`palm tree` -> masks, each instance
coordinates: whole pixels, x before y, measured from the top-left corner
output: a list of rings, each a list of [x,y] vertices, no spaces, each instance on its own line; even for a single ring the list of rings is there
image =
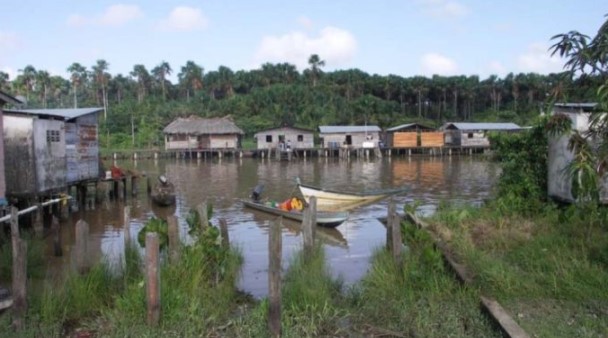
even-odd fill
[[[317,54],[313,54],[309,57],[308,62],[309,66],[310,64],[310,72],[312,80],[312,84],[314,88],[316,86],[316,82],[322,72],[319,68],[325,66],[325,61],[321,60]]]
[[[35,68],[31,65],[27,65],[24,69],[20,70],[19,70],[22,74],[26,92],[26,100],[29,100],[29,93],[34,90],[34,87],[36,82],[37,72]]]
[[[47,106],[47,102],[48,94],[49,87],[51,84],[50,74],[46,71],[38,71],[36,79],[36,83],[41,86],[40,91],[40,98],[43,103],[43,106],[46,110]]]
[[[71,74],[70,79],[72,84],[72,88],[74,101],[74,108],[78,108],[78,102],[77,97],[79,85],[80,87],[86,79],[86,68],[79,63],[75,62],[66,69]]]
[[[192,61],[187,61],[186,65],[181,68],[181,71],[178,75],[180,86],[184,88],[186,92],[187,101],[189,102],[190,96],[190,90],[191,88],[194,94],[198,90],[202,89],[203,85],[203,68],[198,65]]]
[[[109,81],[110,75],[106,71],[109,65],[105,60],[101,59],[96,61],[96,65],[92,66],[93,73],[95,81],[98,87],[101,88],[101,98],[103,103],[104,111],[104,120],[107,119],[107,86]]]
[[[9,74],[5,72],[1,71],[0,72],[0,90],[4,90],[8,89],[9,85]]]
[[[152,69],[152,73],[161,86],[163,98],[163,100],[166,100],[166,77],[170,75],[172,72],[172,70],[168,62],[164,61],[163,61],[158,65]]]
[[[138,102],[141,103],[145,97],[149,87],[150,75],[145,66],[140,64],[136,64],[130,74],[134,78],[135,78],[138,84],[138,95],[137,93]]]

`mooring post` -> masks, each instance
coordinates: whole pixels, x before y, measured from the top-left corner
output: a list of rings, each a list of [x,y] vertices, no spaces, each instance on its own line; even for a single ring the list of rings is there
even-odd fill
[[[148,195],[151,195],[152,188],[151,184],[151,180],[149,176],[146,176],[147,192]]]
[[[137,196],[138,194],[138,178],[136,175],[132,175],[131,178],[131,184],[132,196]]]
[[[145,245],[146,273],[146,288],[147,310],[147,324],[151,326],[155,326],[159,323],[161,306],[160,291],[159,254],[159,243],[158,234],[154,232],[148,232],[146,235]]]
[[[226,248],[229,248],[230,244],[229,233],[227,224],[226,220],[222,218],[222,219],[219,220],[221,239],[222,237],[222,246]]]
[[[89,224],[81,219],[76,223],[75,227],[76,253],[75,251],[76,268],[79,273],[85,273],[88,268],[88,243],[87,243],[89,235]]]
[[[129,245],[131,240],[130,237],[130,206],[126,206],[124,207],[123,216],[123,226],[124,238],[125,246]]]
[[[179,232],[178,221],[175,215],[171,215],[167,217],[168,228],[169,252],[169,258],[171,262],[175,263],[179,261]]]
[[[18,209],[14,205],[11,209],[11,237],[13,261],[12,272],[12,279],[13,309],[12,308],[13,317],[12,326],[17,331],[23,329],[25,315],[27,311],[27,298],[26,288],[27,276],[26,272],[27,266],[27,242],[23,241],[20,237],[18,217]]]
[[[271,223],[269,238],[269,274],[268,278],[269,284],[269,306],[268,323],[271,336],[276,337],[281,337],[281,267],[282,245],[282,217],[280,217]]]

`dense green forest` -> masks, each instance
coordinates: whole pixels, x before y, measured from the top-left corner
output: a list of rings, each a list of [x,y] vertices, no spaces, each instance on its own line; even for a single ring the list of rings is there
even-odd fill
[[[533,73],[509,74],[503,78],[492,76],[482,80],[477,76],[453,76],[413,77],[370,75],[358,69],[323,71],[324,61],[317,55],[310,55],[308,68],[300,73],[292,63],[264,64],[258,69],[234,71],[224,66],[208,71],[194,61],[189,61],[177,70],[164,60],[150,71],[142,64],[136,64],[128,75],[110,73],[111,63],[101,59],[89,68],[78,63],[71,64],[66,70],[71,76],[67,79],[27,64],[11,82],[7,73],[0,72],[0,89],[26,98],[27,108],[105,107],[101,123],[102,146],[109,148],[144,148],[158,146],[162,141],[162,128],[178,116],[197,115],[205,117],[232,116],[237,124],[250,136],[259,130],[284,124],[314,129],[320,125],[353,125],[374,124],[384,128],[410,122],[422,122],[436,127],[447,121],[507,121],[527,125],[550,101],[594,101],[595,90],[602,82],[598,75],[585,75],[572,79],[567,72],[545,75]],[[172,83],[168,78],[177,71],[177,83]]]

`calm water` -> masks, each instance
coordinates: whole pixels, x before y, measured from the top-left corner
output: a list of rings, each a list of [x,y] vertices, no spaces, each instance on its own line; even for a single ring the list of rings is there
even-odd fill
[[[414,201],[421,201],[420,212],[432,212],[441,200],[469,203],[478,203],[489,196],[500,169],[479,157],[466,157],[409,158],[399,157],[369,160],[353,158],[348,161],[329,158],[309,159],[305,161],[281,162],[257,159],[187,160],[132,161],[118,162],[118,166],[144,171],[154,179],[163,172],[176,185],[178,196],[176,208],[153,208],[145,195],[145,182],[140,182],[140,195],[123,202],[108,202],[97,205],[95,209],[72,214],[62,233],[64,257],[51,259],[52,270],[59,271],[72,265],[72,249],[74,238],[73,224],[81,217],[91,225],[89,245],[91,263],[103,258],[112,263],[119,263],[123,249],[123,207],[128,204],[132,207],[131,238],[135,237],[145,222],[152,216],[163,217],[174,213],[180,221],[182,240],[187,241],[185,217],[190,209],[207,200],[214,204],[214,213],[212,223],[217,225],[219,217],[226,219],[229,227],[231,244],[241,247],[245,260],[239,287],[259,298],[267,294],[268,240],[268,227],[274,216],[244,208],[237,200],[247,197],[257,183],[265,183],[264,196],[281,201],[294,192],[295,177],[300,177],[302,182],[339,190],[358,191],[408,186],[409,192],[395,197],[398,207]],[[384,244],[386,230],[375,218],[386,216],[387,200],[352,211],[347,221],[335,229],[318,229],[317,234],[324,245],[331,272],[349,284],[357,281],[366,273],[369,259],[374,249]],[[283,268],[288,266],[291,255],[301,247],[299,223],[285,222],[283,233]]]

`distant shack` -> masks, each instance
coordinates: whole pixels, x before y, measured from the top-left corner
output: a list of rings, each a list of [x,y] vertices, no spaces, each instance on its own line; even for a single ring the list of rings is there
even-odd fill
[[[385,145],[392,148],[405,148],[428,147],[440,147],[444,146],[444,133],[436,130],[431,127],[417,123],[411,123],[407,124],[404,124],[386,129],[386,141]]]
[[[81,108],[79,109],[15,109],[5,110],[3,118],[4,128],[5,156],[11,159],[11,166],[6,168],[7,189],[7,196],[19,198],[26,198],[57,193],[65,192],[69,185],[90,180],[96,180],[99,176],[98,115],[104,108]]]
[[[339,148],[343,147],[354,148],[377,148],[380,140],[380,135],[381,129],[377,126],[372,125],[368,126],[319,126],[319,136],[323,139],[323,148]]]
[[[177,118],[164,128],[163,132],[165,136],[165,149],[168,151],[187,151],[223,149],[228,150],[235,150],[241,148],[241,140],[244,133],[233,121],[230,117],[216,118],[203,118],[195,116],[191,116],[186,118]]]
[[[308,129],[293,127],[281,127],[263,130],[253,135],[257,143],[257,149],[273,149],[280,148],[282,144],[284,146],[289,145],[294,149],[309,149],[314,148],[314,131]]]
[[[516,132],[521,130],[521,127],[514,123],[482,123],[460,122],[445,123],[441,128],[445,134],[445,144],[449,146],[480,147],[490,147],[490,142],[487,133],[492,131],[505,132]]]

